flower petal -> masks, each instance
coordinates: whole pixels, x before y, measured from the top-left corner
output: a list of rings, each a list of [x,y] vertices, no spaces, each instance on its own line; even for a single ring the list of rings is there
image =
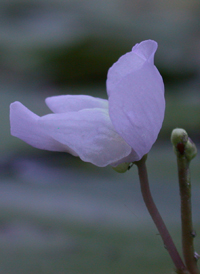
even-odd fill
[[[55,114],[51,114],[41,117],[40,122],[39,120],[40,127],[44,129],[50,136],[59,142],[69,147],[78,154],[83,161],[90,162],[98,166],[102,167],[120,160],[127,156],[131,153],[132,149],[118,134],[113,127],[108,114],[108,111],[101,109],[95,108],[97,109],[85,109],[78,112],[72,112]]]
[[[47,105],[54,113],[63,113],[67,112],[78,111],[85,108],[99,108],[108,109],[108,101],[104,99],[92,97],[93,96],[81,95],[63,95],[59,96],[47,97],[45,101]]]
[[[70,153],[74,155],[74,156],[78,156],[76,153],[65,145],[56,141],[45,132],[38,123],[40,117],[35,114],[28,109],[22,104],[19,102],[15,102],[10,105],[10,114],[11,134],[16,137],[17,137],[36,148],[53,151],[65,151]]]
[[[161,128],[164,117],[165,106],[164,91],[164,86],[160,75],[153,63],[145,62],[140,69],[123,77],[123,79],[113,89],[109,98],[109,112],[111,120],[116,130],[138,155],[140,159],[144,154],[148,153],[154,143]]]
[[[119,58],[119,60],[115,63],[113,65],[108,71],[107,82],[106,81],[108,97],[110,94],[118,84],[123,78],[126,75],[134,72],[141,68],[146,61],[153,63],[153,60],[155,52],[157,48],[157,44],[155,41],[151,40],[147,40],[140,43],[141,44],[136,44],[132,49],[132,51],[127,53]]]

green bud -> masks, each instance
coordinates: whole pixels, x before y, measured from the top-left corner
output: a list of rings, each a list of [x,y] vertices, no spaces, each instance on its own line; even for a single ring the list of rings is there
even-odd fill
[[[179,128],[177,128],[173,130],[171,136],[171,141],[174,146],[177,146],[178,143],[181,143],[186,144],[188,140],[188,136],[187,132],[183,129]]]
[[[197,154],[197,150],[196,146],[193,141],[189,138],[188,137],[188,141],[185,146],[185,153],[186,157],[188,160],[192,160]]]
[[[112,167],[113,169],[119,173],[124,173],[131,168],[133,164],[131,163],[124,162],[126,163],[122,163],[115,167]]]
[[[182,157],[182,156],[186,157],[188,161],[192,160],[196,155],[197,154],[197,150],[196,146],[193,142],[188,136],[187,132],[183,129],[177,128],[173,130],[171,136],[171,141],[173,145],[175,154],[178,156],[176,157]]]

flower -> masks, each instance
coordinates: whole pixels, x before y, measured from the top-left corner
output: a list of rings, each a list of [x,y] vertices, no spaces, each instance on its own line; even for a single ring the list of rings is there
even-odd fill
[[[10,112],[11,134],[21,139],[34,147],[41,149],[55,151],[64,151],[80,157],[84,161],[93,163],[95,165],[102,167],[109,165],[116,166],[123,163],[128,163],[140,160],[144,155],[148,153],[155,141],[161,128],[164,117],[165,106],[164,91],[164,86],[162,78],[154,64],[154,55],[157,48],[157,43],[151,40],[147,40],[135,45],[132,50],[121,57],[109,70],[106,84],[107,86],[108,100],[93,97],[84,95],[63,95],[46,98],[46,103],[53,113],[40,117],[32,112],[19,102],[15,102],[10,105]]]

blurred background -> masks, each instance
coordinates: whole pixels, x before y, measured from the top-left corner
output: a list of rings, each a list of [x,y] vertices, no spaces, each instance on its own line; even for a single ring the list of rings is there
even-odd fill
[[[172,273],[173,266],[158,234],[145,208],[140,192],[136,167],[124,174],[117,174],[111,167],[99,168],[64,153],[54,153],[37,150],[10,135],[9,127],[9,104],[17,100],[39,115],[50,113],[44,102],[45,97],[63,94],[86,94],[98,97],[107,98],[105,83],[108,68],[123,54],[131,50],[134,44],[146,39],[157,40],[159,47],[154,60],[164,79],[166,90],[166,116],[159,138],[149,154],[148,161],[149,174],[153,196],[179,249],[181,245],[180,240],[180,221],[176,161],[170,142],[170,135],[173,128],[183,126],[199,147],[200,126],[200,0],[177,0],[171,1],[151,0],[82,0],[31,0],[27,1],[13,0],[0,0],[0,96],[1,101],[0,184],[0,273],[5,274],[44,274],[84,274],[89,273],[102,274],[143,273],[141,274]],[[200,252],[200,217],[199,155],[191,165],[192,176],[193,212],[194,226],[198,235],[195,241],[196,251]]]

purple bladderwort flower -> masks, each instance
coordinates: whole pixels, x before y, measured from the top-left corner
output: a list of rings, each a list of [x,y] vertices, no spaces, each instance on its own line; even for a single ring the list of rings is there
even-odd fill
[[[109,165],[116,166],[123,163],[129,163],[140,160],[143,156],[148,153],[155,141],[161,128],[164,117],[165,106],[164,91],[164,86],[162,78],[154,64],[154,57],[157,47],[157,43],[151,40],[147,40],[135,45],[132,50],[124,55],[109,69],[106,83],[108,96],[108,100],[93,97],[84,95],[65,95],[50,97],[46,99],[46,103],[53,113],[40,117],[32,112],[19,102],[12,103],[10,107],[10,112],[11,134],[21,139],[36,148],[53,151],[62,151],[70,153],[75,156],[79,156],[83,161],[90,162],[95,165],[102,167]]]

